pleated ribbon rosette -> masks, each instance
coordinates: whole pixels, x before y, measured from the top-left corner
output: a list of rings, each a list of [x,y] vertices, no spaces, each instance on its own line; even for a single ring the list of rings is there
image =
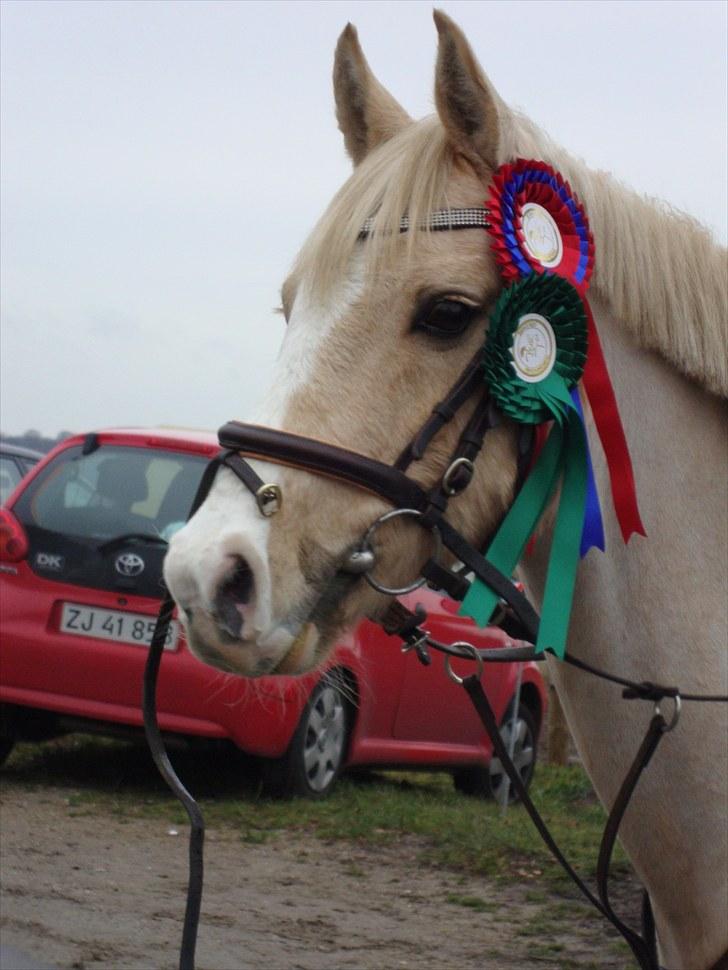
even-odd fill
[[[506,285],[493,310],[484,351],[484,373],[494,400],[505,415],[519,423],[537,425],[543,446],[526,481],[486,552],[486,558],[504,574],[511,575],[559,482],[561,493],[551,548],[536,650],[564,656],[578,560],[593,546],[604,549],[603,527],[577,385],[582,378],[607,460],[615,508],[625,542],[634,531],[644,535],[636,499],[631,462],[616,402],[586,294],[594,263],[594,246],[584,209],[563,178],[542,161],[519,160],[501,167],[495,174],[488,201],[493,249]],[[498,596],[476,577],[459,611],[486,626],[498,602]]]
[[[538,161],[519,160],[515,163],[501,166],[494,175],[487,204],[493,248],[505,282],[511,283],[534,272],[541,273],[550,272],[570,280],[575,286],[585,289],[590,279],[594,263],[594,246],[584,209],[569,186],[558,173],[545,163]]]

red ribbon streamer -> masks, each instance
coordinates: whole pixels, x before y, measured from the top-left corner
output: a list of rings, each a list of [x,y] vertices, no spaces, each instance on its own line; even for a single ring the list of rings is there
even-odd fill
[[[614,392],[608,372],[595,322],[587,298],[584,302],[587,316],[588,338],[588,354],[583,376],[583,382],[608,465],[613,503],[625,544],[633,533],[646,536],[646,532],[642,523],[638,506],[632,463]]]

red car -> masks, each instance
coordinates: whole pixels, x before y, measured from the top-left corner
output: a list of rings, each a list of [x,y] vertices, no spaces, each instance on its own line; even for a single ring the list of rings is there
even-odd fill
[[[0,756],[7,757],[16,738],[47,738],[71,730],[141,727],[141,678],[159,601],[162,563],[169,537],[183,524],[207,460],[219,450],[213,434],[162,429],[105,431],[67,439],[34,468],[0,511],[0,725]],[[328,791],[343,767],[357,765],[410,766],[449,769],[461,791],[498,793],[505,781],[489,742],[461,688],[445,675],[439,655],[425,668],[413,653],[403,654],[398,641],[366,621],[340,641],[325,671],[317,671],[302,678],[270,677],[252,681],[218,672],[199,661],[187,649],[179,622],[174,622],[162,663],[158,691],[159,722],[163,732],[230,740],[246,752],[266,758],[269,786],[281,792],[320,795]],[[525,780],[530,780],[547,696],[535,664],[523,664],[519,709],[513,718],[518,672],[516,664],[493,664],[486,667],[485,686],[506,733],[516,726],[515,756]],[[477,630],[472,621],[456,616],[457,604],[431,591],[421,590],[404,599],[408,605],[421,601],[429,613],[427,626],[435,637],[444,641],[467,640],[481,647],[502,646],[506,637],[497,629]]]

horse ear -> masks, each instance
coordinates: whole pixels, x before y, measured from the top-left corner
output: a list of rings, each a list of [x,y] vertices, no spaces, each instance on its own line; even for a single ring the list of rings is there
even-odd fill
[[[360,46],[356,29],[352,24],[347,24],[337,43],[333,74],[337,121],[344,136],[346,148],[355,166],[374,148],[411,123],[410,117],[398,103],[377,80],[371,71]]]
[[[439,37],[435,84],[435,98],[438,113],[453,146],[472,163],[480,174],[487,174],[488,169],[497,168],[499,163],[499,133],[498,98],[477,61],[462,31],[445,13],[436,9],[433,14]]]

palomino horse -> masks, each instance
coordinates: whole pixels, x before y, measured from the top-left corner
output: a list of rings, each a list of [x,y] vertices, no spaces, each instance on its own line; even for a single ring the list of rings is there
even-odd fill
[[[509,109],[491,87],[460,30],[443,14],[435,13],[439,42],[435,87],[437,116],[414,122],[371,74],[351,25],[337,43],[334,75],[337,116],[354,169],[304,246],[281,294],[288,327],[270,393],[257,414],[258,422],[393,462],[484,341],[488,314],[503,285],[484,232],[477,227],[456,232],[397,231],[406,212],[410,227],[427,225],[430,212],[481,206],[494,169],[519,157],[544,160],[562,172],[584,204],[594,235],[597,255],[590,296],[634,461],[641,511],[649,538],[634,537],[626,549],[605,508],[606,554],[592,550],[580,566],[568,643],[570,654],[636,681],[661,681],[697,693],[726,692],[725,503],[727,361],[725,351],[725,254],[693,220],[638,197],[602,172],[592,172],[555,145],[528,120]],[[255,460],[251,463],[264,481],[279,483],[284,497],[280,512],[263,517],[250,494],[230,470],[223,467],[202,507],[172,541],[164,570],[170,590],[183,611],[190,644],[203,660],[242,675],[302,672],[323,661],[338,632],[364,615],[381,616],[389,601],[341,568],[367,527],[388,508],[383,499],[308,471]],[[679,728],[668,735],[641,782],[623,824],[622,841],[653,902],[662,961],[670,968],[710,968],[726,953],[728,900],[726,737],[728,721],[725,705],[685,704]],[[553,660],[549,663],[583,761],[604,804],[610,806],[643,733],[647,717],[644,705],[626,704],[616,688]],[[475,545],[489,535],[512,501],[516,478],[517,428],[506,420],[490,433],[468,490],[452,500],[448,514],[454,526]],[[404,518],[376,532],[377,575],[389,586],[401,586],[417,574],[430,549],[429,535]],[[469,415],[467,406],[442,429],[410,474],[428,488],[438,481]],[[543,589],[545,566],[541,542],[525,566],[526,579],[536,599]],[[595,474],[600,491],[608,495],[607,471],[595,452]],[[360,230],[373,215],[373,229],[364,240]]]

